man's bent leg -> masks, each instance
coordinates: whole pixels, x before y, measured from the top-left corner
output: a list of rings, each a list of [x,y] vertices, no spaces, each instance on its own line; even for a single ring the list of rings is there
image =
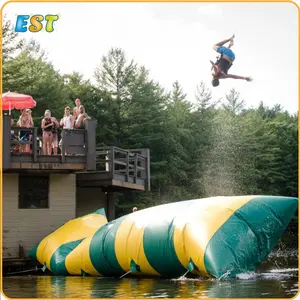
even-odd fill
[[[230,49],[234,44],[233,38],[231,41],[230,39],[230,43],[228,47]]]
[[[224,40],[214,45],[214,49],[215,49],[220,46],[222,46],[228,42],[231,42],[232,44],[229,48],[233,45],[233,40],[235,36],[234,34],[231,38]]]

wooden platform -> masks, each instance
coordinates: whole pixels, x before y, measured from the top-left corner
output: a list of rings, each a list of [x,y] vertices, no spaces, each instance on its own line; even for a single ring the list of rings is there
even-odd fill
[[[47,163],[39,163],[23,162],[19,161],[21,162],[11,162],[8,169],[4,169],[3,171],[7,171],[26,170],[39,170],[37,171],[45,170],[49,171],[50,170],[74,170],[72,171],[80,170],[84,170],[85,168],[85,164],[83,163],[70,163],[72,162],[66,163],[51,162]]]
[[[71,129],[73,130],[59,129],[57,132],[58,141],[61,141],[61,147],[58,147],[58,155],[43,155],[42,150],[42,137],[38,135],[38,127],[28,128],[11,126],[11,116],[3,114],[3,171],[12,171],[37,170],[56,170],[57,173],[67,170],[75,172],[79,170],[96,170],[96,134],[96,120],[89,120],[84,129]],[[26,132],[27,140],[22,140],[21,136],[23,136]],[[13,138],[11,134],[12,130],[15,133]]]
[[[140,178],[135,178],[131,176],[126,177],[126,175],[114,174],[109,173],[111,172],[103,171],[90,172],[77,173],[77,185],[81,187],[102,187],[109,191],[111,186],[114,191],[125,189],[129,189],[136,190],[145,191],[145,180]]]
[[[121,191],[126,189],[143,191],[147,190],[150,191],[150,156],[149,149],[122,149],[115,147],[96,148],[96,171],[77,172],[77,186],[82,187],[102,187],[102,191]]]

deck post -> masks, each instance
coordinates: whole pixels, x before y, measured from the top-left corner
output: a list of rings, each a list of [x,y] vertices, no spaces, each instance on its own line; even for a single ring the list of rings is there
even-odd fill
[[[86,132],[87,130],[86,137],[86,148],[87,146],[86,153],[86,169],[89,170],[96,170],[96,129],[97,121],[95,120],[88,120],[86,126]]]
[[[11,116],[7,114],[4,114],[3,117],[3,140],[2,147],[3,147],[2,151],[3,155],[2,168],[5,169],[9,168],[11,159],[10,149],[11,145],[11,133],[10,135],[11,129]]]
[[[145,180],[148,191],[152,190],[151,189],[150,180],[150,149],[141,149],[141,155],[145,156],[146,158],[146,159],[141,161],[141,167],[145,168],[145,171],[141,171],[141,177]]]
[[[107,210],[108,220],[109,222],[115,219],[115,197],[114,192],[110,191],[108,191],[107,194]]]
[[[36,163],[37,161],[37,128],[35,127],[33,128],[32,137],[32,148],[33,158],[33,162]]]

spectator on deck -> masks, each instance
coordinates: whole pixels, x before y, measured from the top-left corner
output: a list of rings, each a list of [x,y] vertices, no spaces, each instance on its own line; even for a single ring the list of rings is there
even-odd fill
[[[61,119],[60,124],[63,128],[68,130],[73,129],[75,121],[75,117],[70,114],[70,107],[68,106],[66,106],[64,112],[64,117]],[[59,143],[60,150],[61,148],[62,150],[62,137]]]
[[[30,120],[29,113],[26,109],[22,109],[21,112],[21,114],[17,123],[18,128],[19,127],[26,128],[30,128]],[[25,130],[20,129],[19,135],[19,139],[23,141],[24,142],[29,141],[30,137],[29,136],[30,132]],[[24,144],[21,148],[22,152],[29,152],[30,150],[30,145]]]
[[[24,142],[21,140],[20,140],[18,136],[16,136],[13,129],[11,129],[11,152],[14,153],[20,154],[23,151],[22,148]],[[11,119],[11,127],[14,126],[14,121],[15,120]]]
[[[41,122],[41,127],[43,131],[43,154],[46,155],[51,155],[52,149],[52,145],[53,135],[52,131],[54,124],[54,123],[51,118],[51,114],[49,110],[46,110],[44,114],[44,117]]]
[[[79,98],[78,97],[75,101],[75,107],[73,109],[73,115],[75,119],[75,121],[78,117],[80,113],[80,110],[81,102]]]
[[[80,113],[77,118],[75,124],[75,128],[80,129],[84,129],[86,124],[86,121],[90,118],[85,111],[85,109],[83,105],[80,105],[79,109]]]
[[[75,117],[70,114],[70,108],[71,107],[67,106],[64,111],[64,117],[61,119],[60,124],[64,129],[73,129],[75,121]]]
[[[60,124],[59,123],[55,117],[51,116],[51,113],[49,109],[50,116],[53,123],[52,132],[52,143],[53,155],[57,155],[58,145],[58,129]]]

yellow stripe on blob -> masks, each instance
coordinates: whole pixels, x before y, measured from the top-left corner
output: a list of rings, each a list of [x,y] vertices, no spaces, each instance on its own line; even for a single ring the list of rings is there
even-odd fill
[[[46,264],[46,267],[51,271],[50,263],[52,256],[58,248],[64,244],[82,239],[92,235],[102,226],[107,223],[107,219],[104,215],[97,213],[92,213],[79,218],[74,219],[69,221],[45,238],[41,242],[38,246],[37,251],[37,259],[42,265]]]
[[[204,254],[208,243],[212,237],[221,226],[232,216],[234,212],[240,208],[253,198],[252,196],[242,196],[240,197],[232,197],[228,198],[222,197],[217,197],[206,199],[193,203],[193,210],[188,210],[190,216],[184,215],[175,219],[174,225],[175,227],[174,234],[174,243],[176,254],[182,265],[186,267],[192,261],[196,268],[192,272],[204,276],[208,276],[208,274],[204,264]]]
[[[120,265],[125,272],[132,271],[132,274],[140,272],[134,272],[131,268],[131,263],[134,262],[140,269],[144,273],[151,275],[159,275],[151,266],[148,261],[145,254],[144,249],[143,243],[144,229],[144,225],[147,224],[146,216],[138,213],[134,213],[129,215],[123,221],[120,225],[117,232],[115,242],[115,251],[117,259]]]
[[[99,273],[94,267],[91,261],[90,256],[90,244],[93,237],[93,233],[90,237],[88,237],[77,246],[67,257],[65,262],[66,268],[69,274],[72,275],[81,275],[82,271],[86,273],[87,274],[94,276],[99,276],[103,275]]]

